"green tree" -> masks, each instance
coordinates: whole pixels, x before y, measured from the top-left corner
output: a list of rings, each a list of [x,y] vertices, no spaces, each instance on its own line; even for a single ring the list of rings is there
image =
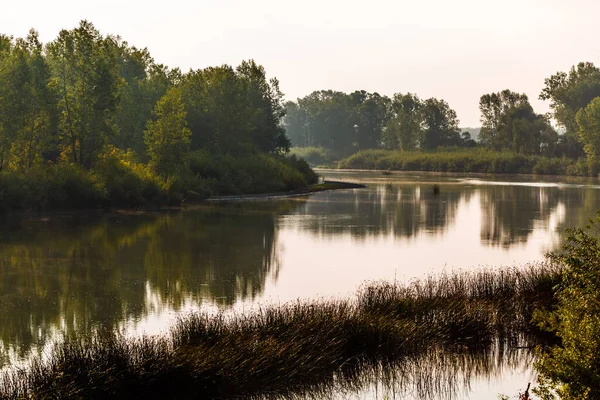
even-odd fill
[[[355,115],[353,119],[355,122],[356,135],[355,139],[358,150],[371,149],[380,147],[383,141],[383,133],[390,118],[390,99],[377,93],[369,93],[363,90],[353,92],[350,96],[354,104]]]
[[[441,146],[452,146],[460,144],[460,131],[458,127],[459,121],[456,113],[445,100],[430,98],[423,103],[422,112],[422,121],[423,130],[421,144],[421,149],[434,149]]]
[[[541,100],[549,100],[555,120],[566,129],[565,137],[567,155],[578,157],[583,155],[583,148],[580,140],[579,131],[579,127],[577,123],[576,116],[579,110],[587,106],[592,100],[600,95],[600,69],[595,67],[593,63],[583,62],[577,65],[572,67],[569,73],[559,72],[546,79],[544,88],[539,96]]]
[[[600,157],[600,96],[592,100],[586,107],[579,110],[576,116],[576,120],[578,127],[579,140],[583,143],[585,152],[592,163],[597,162]]]
[[[271,153],[285,153],[289,151],[290,142],[285,134],[285,130],[282,126],[282,120],[285,115],[285,109],[283,105],[283,94],[280,90],[278,81],[275,77],[267,81],[265,68],[252,60],[242,62],[237,68],[236,72],[244,87],[245,103],[250,108],[247,112],[249,135],[253,144],[259,151]]]
[[[120,149],[132,149],[139,154],[144,154],[144,132],[147,122],[150,118],[157,102],[176,82],[178,70],[170,70],[164,66],[155,64],[147,49],[138,49],[134,47],[129,47],[127,43],[116,38],[114,42],[114,50],[117,56],[117,60],[121,82],[119,89],[119,103],[116,118],[116,133],[111,139],[111,143]]]
[[[481,121],[482,125],[479,138],[481,143],[495,150],[500,150],[511,147],[511,137],[507,136],[503,130],[506,120],[506,115],[511,109],[529,105],[528,99],[526,95],[517,93],[506,89],[501,92],[482,95],[479,102],[479,107],[481,114]]]
[[[15,167],[29,167],[42,161],[44,157],[49,157],[52,149],[56,131],[56,98],[50,84],[50,71],[42,52],[42,46],[38,39],[38,33],[31,30],[26,39],[17,39],[14,43],[10,41],[5,43],[3,55],[0,55],[0,148],[0,168],[10,164]]]
[[[409,151],[416,150],[419,146],[422,138],[423,130],[422,124],[423,110],[423,104],[416,94],[408,93],[406,94],[396,93],[391,102],[391,107],[393,115],[386,128],[384,135],[385,148],[394,149],[398,148],[402,150]]]
[[[299,147],[310,147],[313,143],[307,124],[307,118],[306,111],[297,102],[289,101],[284,104],[286,114],[282,122],[283,126],[292,146]]]
[[[63,152],[70,155],[71,160],[86,167],[91,167],[97,154],[115,133],[115,120],[119,99],[119,85],[118,66],[114,49],[114,38],[103,38],[90,22],[82,21],[78,28],[69,31],[63,30],[56,39],[47,46],[48,58],[53,70],[59,94],[60,130]]]
[[[185,163],[190,147],[191,132],[186,126],[186,112],[181,98],[181,94],[179,88],[173,88],[161,99],[157,103],[154,113],[155,119],[148,122],[148,126],[144,134],[144,140],[152,166],[162,175],[166,176],[178,170]]]

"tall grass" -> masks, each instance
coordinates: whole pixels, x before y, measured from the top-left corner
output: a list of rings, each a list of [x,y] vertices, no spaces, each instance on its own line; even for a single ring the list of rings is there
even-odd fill
[[[541,174],[558,175],[574,175],[581,176],[597,174],[598,166],[592,165],[584,160],[576,160],[565,158],[551,158],[540,156],[519,154],[508,152],[499,152],[483,149],[469,149],[471,150],[431,152],[411,152],[380,150],[368,150],[362,151],[338,162],[338,168],[413,171],[503,173]]]
[[[452,378],[457,371],[470,371],[469,362],[488,359],[494,354],[510,357],[505,348],[512,346],[529,346],[545,339],[530,321],[534,310],[553,306],[552,287],[560,281],[560,269],[549,265],[540,265],[523,270],[510,269],[497,272],[462,273],[431,278],[405,285],[381,282],[365,286],[354,300],[304,303],[300,302],[263,308],[251,314],[211,315],[199,313],[180,319],[168,336],[157,338],[127,339],[110,335],[67,342],[56,348],[47,362],[35,361],[29,369],[5,374],[1,379],[0,398],[189,398],[276,397],[312,393],[337,387],[354,388],[360,385],[365,371],[389,371],[413,372],[417,370],[424,381],[415,383],[424,397],[436,386],[436,376],[425,373],[432,370],[445,371]]]

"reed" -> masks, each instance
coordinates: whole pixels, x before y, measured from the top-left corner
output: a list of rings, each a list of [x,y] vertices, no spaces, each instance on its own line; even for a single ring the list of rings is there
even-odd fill
[[[6,373],[0,381],[0,398],[178,398],[273,398],[313,394],[337,388],[353,389],[365,384],[365,376],[392,377],[411,375],[410,381],[420,387],[424,398],[436,385],[436,377],[426,373],[425,363],[452,377],[459,371],[469,371],[468,359],[485,359],[495,354],[510,358],[510,350],[541,343],[545,338],[530,321],[535,309],[553,306],[552,288],[560,281],[560,269],[551,265],[542,264],[526,268],[439,275],[403,285],[386,282],[368,284],[358,292],[356,298],[342,301],[297,302],[281,306],[268,306],[248,314],[193,314],[181,318],[166,336],[134,339],[109,334],[65,342],[54,349],[48,361],[36,361],[27,369]]]

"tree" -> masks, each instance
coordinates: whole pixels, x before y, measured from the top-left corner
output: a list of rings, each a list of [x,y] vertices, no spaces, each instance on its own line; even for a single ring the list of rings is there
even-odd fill
[[[171,174],[177,170],[185,163],[190,147],[191,132],[186,125],[186,112],[181,97],[181,91],[177,88],[173,88],[167,92],[165,96],[158,101],[154,111],[154,120],[149,121],[147,128],[144,134],[144,141],[146,145],[151,164],[161,175],[165,176]]]
[[[396,93],[391,102],[391,108],[393,115],[386,127],[384,138],[385,147],[389,149],[398,149],[408,151],[417,149],[421,141],[423,129],[422,126],[422,115],[423,104],[416,94],[408,93],[406,94]]]
[[[70,31],[64,30],[60,32],[58,38],[47,46],[48,59],[52,68],[59,94],[60,132],[63,154],[69,154],[71,160],[86,167],[91,167],[97,154],[115,133],[115,120],[119,99],[119,86],[120,82],[113,38],[103,38],[90,22],[82,21],[79,27]]]
[[[529,105],[528,99],[526,95],[517,93],[506,89],[501,92],[482,95],[479,103],[479,107],[481,114],[481,120],[482,126],[480,132],[480,142],[488,147],[497,150],[501,150],[510,147],[511,138],[503,134],[503,120],[511,108]]]
[[[381,146],[383,138],[383,131],[389,120],[390,116],[389,107],[390,109],[390,99],[377,93],[369,93],[365,91],[357,91],[350,94],[354,104],[355,115],[354,119],[356,128],[356,147],[360,150],[377,148]]]
[[[119,103],[116,118],[116,133],[111,139],[111,144],[122,149],[132,149],[139,154],[144,154],[144,132],[147,122],[150,118],[157,102],[175,83],[178,74],[178,70],[170,70],[164,66],[155,64],[147,49],[138,49],[134,47],[129,47],[127,43],[116,37],[113,43],[119,69],[119,76],[121,80],[119,87]]]
[[[583,62],[577,65],[572,67],[568,74],[564,72],[558,72],[545,80],[545,86],[539,97],[542,100],[549,100],[553,115],[555,119],[560,125],[566,129],[566,133],[567,154],[571,156],[576,157],[583,155],[583,150],[579,135],[579,127],[577,123],[576,116],[579,110],[587,106],[592,100],[600,95],[600,70],[593,63]]]
[[[54,158],[51,156],[56,130],[56,100],[54,92],[50,84],[50,71],[42,52],[42,46],[38,39],[38,33],[31,29],[26,39],[17,39],[13,44],[5,43],[3,55],[0,55],[0,112],[0,168],[7,166],[9,162],[14,168],[30,167],[46,158]]]
[[[279,88],[279,82],[275,77],[267,81],[265,68],[252,60],[242,62],[237,68],[236,72],[244,86],[246,104],[250,106],[248,114],[250,126],[249,134],[254,145],[261,151],[271,153],[284,153],[289,151],[290,143],[281,124],[282,120],[285,115],[285,109],[283,105],[283,95]]]
[[[578,127],[579,140],[583,143],[585,152],[592,163],[597,162],[600,157],[600,96],[595,98],[584,108],[580,109],[576,115],[576,120]]]
[[[535,113],[525,94],[521,94],[507,90],[501,92],[483,95],[480,100],[481,119],[482,125],[480,137],[484,145],[495,150],[510,150],[517,153],[534,154],[543,154],[549,156],[553,156],[557,147],[558,135],[551,125],[547,116]]]
[[[460,132],[458,127],[459,121],[456,113],[445,100],[430,98],[423,103],[422,113],[423,123],[422,121],[423,131],[421,145],[421,149],[434,149],[441,146],[452,146],[460,144]]]
[[[307,116],[305,111],[297,102],[289,101],[284,104],[286,112],[285,116],[282,122],[283,126],[292,146],[299,147],[309,147],[313,145],[309,132],[307,124]]]

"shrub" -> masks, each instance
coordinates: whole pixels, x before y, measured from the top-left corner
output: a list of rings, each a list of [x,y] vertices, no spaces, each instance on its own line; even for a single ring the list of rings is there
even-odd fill
[[[586,230],[576,229],[570,231],[562,252],[551,254],[552,259],[565,266],[561,284],[556,290],[557,307],[549,312],[538,314],[538,320],[542,326],[554,333],[561,339],[561,345],[545,351],[536,366],[540,374],[540,388],[536,391],[545,399],[555,399],[554,392],[562,399],[600,399],[600,230],[597,225],[600,220],[600,212],[596,218]]]

